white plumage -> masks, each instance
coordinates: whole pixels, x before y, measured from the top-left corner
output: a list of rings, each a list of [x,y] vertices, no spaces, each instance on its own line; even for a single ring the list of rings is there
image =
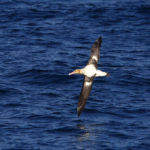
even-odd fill
[[[93,64],[89,64],[91,65],[87,65],[84,69],[83,67],[83,74],[88,77],[93,77],[96,73],[97,71],[94,65]]]
[[[91,82],[85,82],[86,87],[87,86],[89,86],[93,83]]]
[[[96,60],[97,63],[98,61],[98,57],[96,56],[92,56],[92,59]]]
[[[99,77],[107,76],[108,73],[104,72],[100,70],[97,70],[96,73],[97,74],[94,76]]]

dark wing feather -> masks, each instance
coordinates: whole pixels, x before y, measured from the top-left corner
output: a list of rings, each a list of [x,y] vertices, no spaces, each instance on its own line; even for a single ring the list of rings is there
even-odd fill
[[[92,78],[90,78],[86,76],[85,75],[83,84],[79,99],[77,110],[78,116],[79,116],[82,111],[83,110],[89,95],[91,90],[94,77]],[[87,87],[86,83],[90,83],[89,84]]]
[[[77,110],[78,115],[78,117],[84,108],[89,95],[91,90],[94,77],[90,78],[86,76],[85,75],[83,84],[79,99]],[[100,55],[100,49],[102,41],[102,39],[100,36],[95,42],[92,47],[91,50],[91,55],[87,65],[92,64],[97,68],[98,62]],[[90,83],[92,83],[87,86],[86,83]],[[96,58],[96,59],[94,58],[95,56]]]
[[[98,62],[100,55],[100,49],[102,41],[102,39],[100,36],[95,42],[92,47],[91,50],[91,55],[87,65],[92,64],[94,64],[97,69],[97,67]],[[93,59],[93,56],[97,57],[97,62],[96,59]]]

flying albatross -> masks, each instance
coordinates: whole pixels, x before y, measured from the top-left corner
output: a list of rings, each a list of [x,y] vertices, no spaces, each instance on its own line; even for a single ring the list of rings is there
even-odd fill
[[[91,55],[86,66],[85,67],[81,69],[77,69],[70,73],[69,74],[69,75],[78,74],[84,75],[84,80],[82,88],[79,99],[77,109],[78,116],[79,116],[81,112],[82,112],[84,108],[89,95],[91,90],[94,78],[94,77],[98,77],[109,76],[109,73],[108,72],[104,72],[100,70],[96,69],[98,68],[98,62],[100,55],[100,49],[102,41],[102,39],[100,36],[95,42],[92,47],[91,50]]]

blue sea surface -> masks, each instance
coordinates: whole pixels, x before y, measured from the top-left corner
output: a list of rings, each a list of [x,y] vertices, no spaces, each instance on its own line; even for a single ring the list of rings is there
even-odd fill
[[[47,0],[1,0],[0,3],[0,136],[0,150],[150,150],[150,0],[144,0],[59,0],[55,1]],[[100,55],[99,69],[110,73],[110,77],[95,78],[92,90],[85,108],[79,118],[76,111],[78,100],[82,85],[83,77],[78,75],[68,77],[68,73],[77,68],[81,68],[85,66],[89,58],[92,45],[100,35],[103,39]]]

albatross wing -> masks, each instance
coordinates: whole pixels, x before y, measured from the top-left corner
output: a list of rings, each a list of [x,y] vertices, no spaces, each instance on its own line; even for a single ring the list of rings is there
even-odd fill
[[[91,50],[91,56],[90,57],[87,65],[92,64],[97,68],[98,62],[100,55],[100,49],[102,41],[102,39],[100,36],[95,42],[92,47]]]
[[[89,95],[91,90],[94,78],[95,77],[98,64],[98,62],[100,55],[100,47],[102,42],[102,38],[100,36],[95,42],[92,47],[91,50],[91,55],[89,59],[88,63],[84,69],[84,75],[85,75],[83,84],[79,99],[77,110],[78,116],[79,116],[81,112],[82,112],[84,108]]]
[[[90,78],[86,76],[85,75],[83,84],[79,99],[77,110],[78,116],[79,116],[82,111],[83,110],[89,95],[91,90],[94,77],[92,78]]]

